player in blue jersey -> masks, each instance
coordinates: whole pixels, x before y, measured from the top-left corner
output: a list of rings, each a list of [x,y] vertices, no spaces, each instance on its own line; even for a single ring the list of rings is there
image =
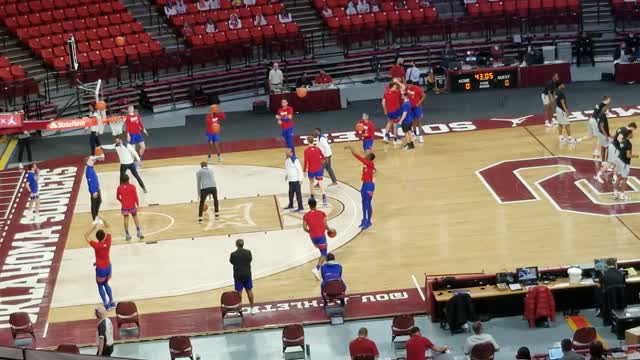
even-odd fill
[[[403,95],[403,102],[400,108],[401,115],[400,118],[401,127],[406,141],[405,146],[402,148],[405,150],[414,149],[414,145],[413,140],[414,140],[413,125],[413,115],[411,103],[409,95],[406,91]]]
[[[34,162],[30,167],[26,174],[26,188],[29,194],[28,211],[28,216],[32,217],[37,222],[39,222],[39,209],[40,205],[39,190],[38,180],[39,178],[39,171],[36,164]]]

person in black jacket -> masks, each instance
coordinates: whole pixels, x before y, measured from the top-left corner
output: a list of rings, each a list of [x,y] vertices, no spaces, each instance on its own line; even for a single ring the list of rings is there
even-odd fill
[[[596,300],[598,307],[596,313],[597,317],[600,313],[600,309],[604,303],[605,298],[605,294],[607,290],[615,286],[625,286],[626,282],[624,274],[621,270],[617,269],[616,264],[616,259],[610,258],[606,260],[607,269],[600,275],[599,281],[600,287],[597,291],[596,296]]]
[[[229,262],[233,265],[233,272],[235,289],[241,296],[243,288],[246,291],[249,301],[251,309],[251,315],[255,314],[257,310],[254,306],[254,298],[252,290],[253,286],[252,281],[251,267],[252,257],[251,251],[244,249],[244,241],[241,239],[237,239],[236,244],[237,250],[231,253]]]
[[[591,60],[592,66],[595,66],[594,54],[593,49],[593,41],[590,35],[584,32],[582,32],[578,38],[576,46],[577,54],[577,66],[580,66],[582,57],[589,57]]]

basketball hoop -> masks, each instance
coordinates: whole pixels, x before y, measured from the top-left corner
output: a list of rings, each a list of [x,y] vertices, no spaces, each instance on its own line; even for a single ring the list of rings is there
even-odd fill
[[[116,116],[108,118],[108,122],[110,126],[111,132],[114,136],[121,135],[123,132],[123,126],[125,122],[126,118],[125,116]]]

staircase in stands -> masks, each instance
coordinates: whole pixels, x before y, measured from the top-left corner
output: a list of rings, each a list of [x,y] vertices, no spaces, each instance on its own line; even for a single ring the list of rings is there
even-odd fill
[[[45,77],[47,71],[43,61],[34,57],[30,50],[22,46],[17,38],[8,33],[5,27],[1,25],[0,30],[0,55],[5,57],[14,64],[21,65],[27,74],[28,77],[38,80]]]
[[[292,17],[299,27],[301,32],[308,36],[312,36],[313,42],[316,49],[322,48],[331,52],[339,52],[335,38],[328,36],[329,34],[324,25],[324,21],[318,12],[313,6],[311,2],[307,0],[281,0],[287,10],[291,13]]]
[[[610,32],[614,31],[614,20],[612,12],[612,7],[608,1],[598,0],[581,0],[581,10],[583,26],[583,30],[587,32],[592,32],[596,31],[603,32]]]
[[[143,24],[145,31],[151,34],[153,38],[160,42],[166,50],[172,50],[178,48],[184,48],[184,40],[182,37],[178,38],[173,34],[172,29],[166,21],[166,18],[157,12],[157,7],[152,0],[120,0],[137,21]]]
[[[461,17],[465,15],[465,11],[464,4],[462,0],[434,0],[430,3],[437,9],[437,11],[439,18],[444,19],[455,17]]]

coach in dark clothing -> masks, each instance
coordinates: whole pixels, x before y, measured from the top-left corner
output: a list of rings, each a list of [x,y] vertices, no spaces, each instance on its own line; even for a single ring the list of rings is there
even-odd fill
[[[252,281],[251,267],[252,257],[251,251],[244,249],[244,242],[242,239],[236,240],[236,251],[232,252],[230,256],[230,262],[233,266],[233,272],[235,289],[241,296],[243,288],[246,291],[249,301],[251,309],[251,314],[255,314],[257,312],[254,306],[254,299],[252,290],[253,286]]]
[[[577,66],[580,66],[582,58],[586,57],[590,59],[593,67],[595,64],[593,46],[593,41],[590,35],[584,32],[580,34],[577,40]]]
[[[624,287],[626,283],[624,273],[616,267],[616,263],[615,259],[607,259],[606,263],[608,268],[601,274],[599,282],[601,287],[597,291],[596,301],[598,306],[597,315],[601,312],[601,308],[605,311],[605,315],[608,315],[606,311],[617,307],[614,304],[608,304],[607,292],[616,289],[621,289],[622,294],[620,295],[623,297],[615,302],[624,302]]]

